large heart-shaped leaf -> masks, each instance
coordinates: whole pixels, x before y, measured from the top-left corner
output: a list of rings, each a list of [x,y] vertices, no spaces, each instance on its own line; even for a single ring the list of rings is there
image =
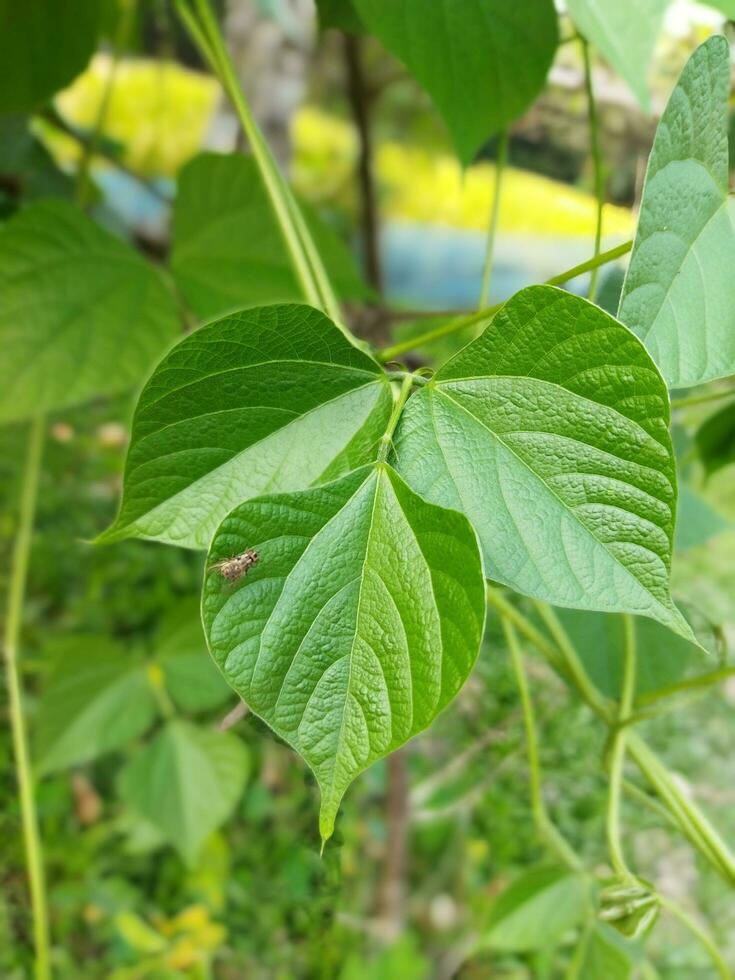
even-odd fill
[[[714,36],[693,53],[674,90],[660,122],[649,161],[637,234],[617,316],[642,338],[671,387],[684,387],[735,373],[735,232],[733,225],[735,206],[728,196],[728,100],[730,85],[729,45],[724,37]]]
[[[202,609],[210,650],[228,680],[251,708],[300,753],[316,775],[322,793],[320,827],[324,840],[331,835],[339,803],[347,787],[360,772],[428,726],[464,683],[478,654],[485,614],[484,582],[476,535],[464,516],[427,503],[410,490],[389,466],[361,467],[338,482],[296,494],[264,497],[243,504],[226,517],[212,542],[210,564],[254,548],[260,560],[233,588],[215,568],[206,576]]]
[[[252,159],[239,154],[224,155],[205,153],[195,158],[181,170],[174,212],[174,244],[171,262],[173,274],[190,308],[202,319],[211,319],[232,311],[265,303],[303,300],[303,295],[257,167]],[[302,203],[305,218],[337,292],[344,299],[362,298],[367,294],[351,256],[336,234]]]
[[[443,117],[462,162],[469,164],[487,139],[523,113],[542,89],[558,43],[557,15],[552,0],[527,0],[523,3],[512,3],[507,0],[463,0],[459,3],[448,0],[403,0],[399,3],[382,0],[353,0],[353,4],[365,26],[402,62],[432,98]]]
[[[650,94],[647,81],[648,70],[656,42],[660,34],[665,11],[671,0],[566,0],[567,9],[578,31],[590,42],[595,45],[604,57],[628,84],[645,110],[650,110]]]
[[[145,664],[141,659],[120,648],[104,636],[81,635],[68,638],[54,649],[52,667],[43,689],[36,725],[36,754],[42,771],[52,771],[89,761],[127,744],[141,734],[151,725],[156,713],[155,694],[147,676]]]
[[[482,544],[487,575],[525,593],[563,606],[641,613],[689,636],[689,628],[670,598],[668,583],[676,500],[676,473],[668,425],[669,409],[666,387],[644,346],[622,324],[588,301],[551,287],[539,286],[522,290],[501,309],[483,334],[452,358],[406,406],[395,439],[396,467],[412,487],[431,501],[463,510],[476,528]]]
[[[141,377],[174,338],[180,328],[174,300],[158,271],[122,242],[100,228],[70,203],[46,200],[24,209],[0,230],[0,343],[3,353],[0,362],[0,422],[15,420],[125,390],[140,383]]]
[[[284,305],[244,311],[202,328],[184,340],[160,363],[140,396],[134,419],[131,444],[126,463],[121,511],[115,523],[100,540],[145,537],[194,548],[206,548],[218,524],[233,506],[256,494],[300,489],[337,476],[374,458],[392,405],[390,383],[376,362],[349,342],[344,334],[320,312],[306,306]]]
[[[248,775],[249,757],[243,744],[235,735],[198,727],[186,721],[172,720],[166,725],[151,743],[146,746],[127,764],[120,777],[120,793],[123,801],[153,825],[178,851],[188,864],[195,863],[205,839],[230,816],[242,793]]]
[[[26,3],[15,0],[0,0],[0,113],[27,111],[35,108],[68,83],[85,67],[95,48],[101,15],[101,0],[36,0]]]

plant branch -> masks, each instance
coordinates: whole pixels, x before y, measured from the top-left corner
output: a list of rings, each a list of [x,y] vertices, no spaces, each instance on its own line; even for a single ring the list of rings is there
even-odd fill
[[[498,145],[496,161],[494,195],[492,203],[484,264],[480,297],[478,306],[480,310],[488,306],[494,256],[499,218],[503,178],[507,160],[509,141],[509,131],[505,129],[500,133]]]
[[[379,241],[379,221],[372,162],[373,156],[370,120],[370,99],[367,92],[362,63],[362,43],[360,38],[344,32],[344,49],[347,78],[347,89],[353,118],[359,137],[359,156],[357,173],[360,191],[361,226],[366,269],[368,280],[378,295],[382,293],[382,274]]]
[[[342,326],[339,305],[311,236],[288,184],[283,177],[259,128],[241,88],[217,22],[208,0],[176,0],[177,11],[195,43],[219,80],[232,105],[248,140],[305,299],[310,304],[325,311],[338,325]]]
[[[680,905],[670,898],[659,894],[658,898],[659,904],[677,919],[700,943],[709,955],[716,969],[721,980],[732,980],[733,975],[717,945],[707,931],[694,920]]]
[[[417,336],[388,347],[377,353],[378,360],[384,363],[392,361],[402,354],[432,343],[439,339],[488,320],[503,306],[501,302],[474,313],[454,319],[448,323]],[[545,281],[546,285],[558,286],[587,272],[602,266],[627,254],[632,248],[633,242],[630,240],[611,249],[601,253]]]
[[[622,849],[620,827],[620,807],[624,769],[626,737],[629,730],[624,726],[631,713],[635,693],[636,671],[636,647],[635,624],[632,616],[624,615],[624,665],[617,724],[611,733],[609,791],[606,827],[610,859],[614,871],[623,878],[636,880],[628,867]]]
[[[686,797],[675,779],[636,731],[630,731],[627,737],[627,751],[671,815],[679,829],[690,842],[728,882],[735,884],[735,858],[717,831],[697,805]],[[614,718],[606,702],[596,691],[584,672],[571,642],[551,610],[547,622],[554,626],[561,646],[552,645],[528,619],[494,590],[488,590],[488,600],[503,616],[507,616],[524,636],[556,667],[562,662],[561,675],[567,678],[585,703],[610,727],[614,722]]]
[[[19,790],[22,826],[32,909],[36,980],[46,980],[50,977],[48,916],[42,848],[39,831],[34,785],[23,704],[23,695],[18,664],[20,635],[37,497],[44,436],[45,418],[39,415],[31,422],[27,447],[25,468],[21,487],[19,519],[14,548],[7,604],[7,612],[4,637],[4,652],[9,698],[9,709],[16,774]]]
[[[508,618],[504,616],[502,623],[515,675],[520,697],[525,727],[532,811],[538,834],[549,846],[563,863],[573,870],[582,871],[583,865],[568,843],[552,822],[548,814],[543,798],[540,762],[534,712],[521,650],[518,641],[515,628]]]
[[[714,685],[735,675],[735,666],[729,666],[674,683],[640,695],[636,699],[639,705],[652,704],[675,695],[706,688]]]
[[[726,389],[722,389],[704,394],[671,399],[671,405],[672,409],[678,409],[705,404],[731,397],[735,395],[735,388],[731,388]]]
[[[594,245],[594,256],[599,256],[601,247],[604,200],[605,190],[603,168],[600,144],[599,121],[596,102],[594,94],[590,55],[588,42],[584,38],[580,38],[582,49],[584,66],[585,89],[587,98],[591,148],[594,174],[594,189],[596,201],[596,223]],[[591,271],[588,297],[593,303],[596,299],[599,267],[594,267]]]

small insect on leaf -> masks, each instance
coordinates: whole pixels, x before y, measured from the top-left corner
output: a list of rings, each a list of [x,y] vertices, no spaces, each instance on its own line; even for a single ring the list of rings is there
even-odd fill
[[[217,570],[221,576],[229,582],[236,582],[248,572],[259,560],[259,556],[258,552],[252,549],[248,549],[240,554],[231,558],[219,561],[209,566],[208,571]]]

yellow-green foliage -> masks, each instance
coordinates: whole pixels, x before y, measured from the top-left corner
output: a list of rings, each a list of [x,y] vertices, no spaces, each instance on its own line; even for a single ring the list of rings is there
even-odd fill
[[[205,75],[188,70],[172,62],[136,59],[122,61],[117,67],[105,115],[103,135],[125,146],[122,158],[128,166],[144,176],[171,175],[201,148],[218,98],[218,86],[215,80]],[[88,70],[57,98],[57,105],[62,115],[79,127],[90,129],[94,127],[111,69],[110,57],[98,54],[93,60]],[[58,157],[68,162],[75,160],[79,153],[78,144],[68,139],[54,136],[53,147]]]
[[[104,135],[124,145],[123,162],[142,175],[172,175],[201,148],[218,100],[217,84],[210,78],[172,63],[138,59],[120,63],[105,116]],[[375,164],[383,214],[389,217],[477,230],[486,229],[495,185],[494,164],[480,163],[463,172],[453,155],[406,147],[396,142],[383,142],[377,147]],[[505,179],[500,216],[500,232],[553,236],[592,236],[595,224],[595,201],[588,193],[553,180],[509,167]],[[309,199],[321,201],[344,199],[353,179],[358,149],[355,131],[349,123],[308,106],[297,113],[291,126],[294,145],[293,178],[298,189]],[[85,73],[57,99],[60,112],[81,128],[94,126],[111,66],[109,58],[100,54]],[[603,228],[606,235],[629,236],[632,232],[632,217],[627,210],[606,205]],[[70,164],[78,156],[78,147],[70,140],[54,136],[51,146],[59,158]]]

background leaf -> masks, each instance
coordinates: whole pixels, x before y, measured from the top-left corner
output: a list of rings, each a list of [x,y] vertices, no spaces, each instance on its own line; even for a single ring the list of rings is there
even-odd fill
[[[666,387],[642,344],[622,325],[588,301],[551,287],[539,286],[522,290],[500,310],[483,334],[456,355],[407,403],[395,440],[396,467],[414,489],[435,503],[463,510],[476,528],[483,548],[487,576],[522,592],[563,606],[633,612],[649,616],[688,636],[690,629],[670,598],[668,585],[676,500],[676,474],[668,423],[669,411]]]
[[[695,441],[697,453],[708,476],[735,462],[735,401],[716,412],[705,420],[697,431]]]
[[[499,896],[492,909],[487,930],[482,937],[481,944],[500,950],[523,952],[545,949],[555,943],[564,933],[578,924],[584,917],[591,905],[588,887],[583,877],[558,868],[534,868],[516,880]]]
[[[558,19],[552,0],[526,0],[521,4],[512,4],[505,0],[465,0],[460,4],[439,0],[404,0],[400,3],[387,3],[383,0],[353,0],[353,4],[365,26],[399,59],[433,99],[447,126],[459,156],[464,164],[468,164],[491,136],[522,114],[542,89],[558,43]]]
[[[680,485],[679,500],[675,540],[675,551],[681,551],[704,544],[733,526],[711,506],[708,501],[689,486]]]
[[[141,377],[181,329],[173,298],[156,269],[66,201],[47,201],[27,207],[0,229],[0,422],[16,420],[85,401],[96,396],[117,393],[140,383]]]
[[[167,723],[151,743],[146,746],[127,764],[120,777],[120,792],[123,800],[160,831],[190,865],[195,863],[204,840],[229,817],[242,793],[246,782],[249,762],[247,752],[242,742],[232,734],[201,728],[182,720],[174,720]]]
[[[0,0],[0,113],[29,110],[37,107],[66,85],[84,69],[95,49],[101,14],[101,0],[35,0],[25,3],[14,0]]]
[[[619,699],[624,660],[624,627],[622,615],[595,613],[559,608],[558,615],[588,673],[601,692],[610,698]],[[636,616],[635,629],[637,643],[636,694],[643,694],[677,682],[686,674],[688,668],[702,659],[702,649],[651,620]]]
[[[253,158],[239,154],[223,155],[207,153],[198,156],[180,172],[174,212],[172,271],[188,305],[201,319],[210,319],[235,310],[270,302],[303,301],[303,294],[292,268],[292,264]],[[309,207],[301,204],[305,217],[337,293],[344,299],[364,298],[367,292],[348,250],[336,234]]]
[[[155,642],[155,657],[164,673],[166,688],[179,708],[187,712],[205,711],[216,708],[233,699],[233,692],[214,665],[208,652],[201,621],[199,602],[193,599],[183,601],[171,609],[161,622]]]
[[[123,498],[119,517],[101,540],[114,540],[126,537],[148,537],[188,547],[206,548],[219,522],[233,506],[258,493],[296,490],[339,475],[374,458],[392,405],[390,385],[377,363],[350,343],[342,332],[321,313],[307,306],[287,305],[261,308],[226,317],[186,338],[160,363],[139,398],[125,470]]]
[[[36,753],[41,769],[47,772],[90,761],[104,754],[127,744],[147,730],[156,715],[156,701],[141,658],[124,651],[105,636],[75,636],[55,645],[52,652],[53,666],[44,684],[36,721]]]
[[[728,100],[730,88],[729,44],[723,36],[714,36],[697,49],[685,67],[661,119],[649,160],[635,244],[625,282],[618,317],[642,338],[671,387],[685,387],[735,373],[735,277],[729,272],[735,265],[734,205],[728,195]]]
[[[234,590],[215,570],[206,575],[203,598],[203,618],[211,652],[227,678],[249,706],[304,758],[316,775],[322,794],[320,828],[323,839],[330,837],[341,798],[352,780],[362,771],[428,726],[459,690],[473,666],[481,640],[485,614],[484,583],[476,537],[465,517],[424,502],[387,466],[361,468],[337,482],[298,494],[258,498],[242,505],[225,518],[212,543],[210,563],[254,547],[261,559]]]
[[[576,957],[575,965],[569,975],[569,980],[585,980],[595,978],[607,980],[628,980],[632,976],[635,965],[635,958],[629,944],[624,941],[614,930],[599,921],[583,935]]]
[[[668,0],[566,0],[566,6],[576,28],[584,38],[596,47],[603,56],[628,84],[645,111],[650,111],[650,94],[647,81],[647,75],[656,42],[660,34],[665,11],[669,4]]]

